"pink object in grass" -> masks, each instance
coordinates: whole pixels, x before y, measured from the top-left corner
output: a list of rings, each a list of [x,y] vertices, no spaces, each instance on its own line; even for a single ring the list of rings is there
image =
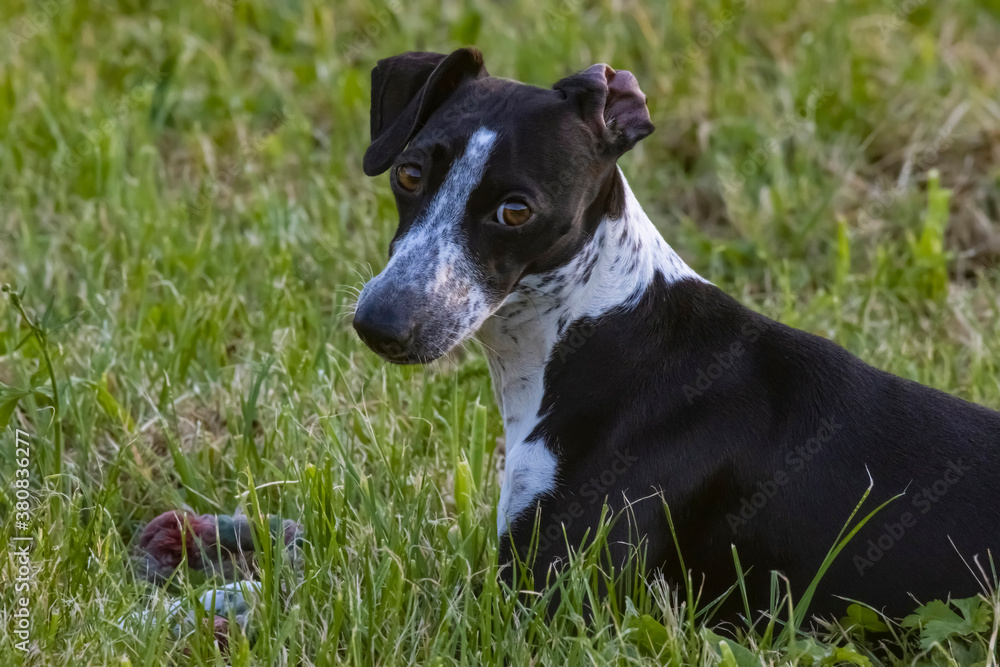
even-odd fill
[[[144,527],[137,542],[137,563],[139,575],[150,581],[161,583],[172,575],[187,557],[188,569],[221,575],[228,580],[234,579],[237,572],[249,573],[253,572],[254,537],[248,518],[244,515],[233,516],[204,514],[200,515],[177,510],[166,512],[156,517]],[[276,539],[279,535],[288,549],[296,553],[301,540],[302,528],[297,522],[272,515],[268,517],[270,533]]]

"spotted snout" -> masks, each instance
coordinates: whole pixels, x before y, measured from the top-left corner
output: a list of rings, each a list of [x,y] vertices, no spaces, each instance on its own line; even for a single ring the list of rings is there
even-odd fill
[[[445,354],[462,341],[474,334],[499,303],[497,299],[491,299],[465,249],[449,240],[429,233],[422,227],[412,231],[402,239],[386,268],[366,285],[360,295],[353,324],[363,342],[387,361],[400,364],[427,363]]]

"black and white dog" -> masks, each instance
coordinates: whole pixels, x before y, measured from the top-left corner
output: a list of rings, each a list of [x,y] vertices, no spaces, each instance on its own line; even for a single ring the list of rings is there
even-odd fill
[[[871,479],[876,503],[905,491],[854,538],[825,576],[812,609],[837,613],[847,605],[834,595],[866,601],[896,615],[913,609],[911,593],[921,600],[976,594],[981,588],[961,557],[983,561],[1000,546],[1000,414],[870,367],[830,341],[778,324],[744,307],[696,274],[664,241],[632,193],[615,161],[654,129],[635,76],[600,63],[545,89],[487,75],[480,52],[465,48],[449,54],[409,53],[382,60],[372,72],[371,144],[364,157],[364,171],[373,176],[389,170],[400,218],[385,269],[363,287],[353,324],[366,345],[391,363],[428,363],[475,334],[485,347],[506,433],[506,469],[496,518],[503,560],[525,551],[538,521],[535,586],[594,530],[604,505],[629,517],[614,524],[609,542],[623,551],[643,539],[647,565],[676,580],[682,575],[663,503],[670,507],[681,551],[707,601],[737,581],[730,545],[737,546],[755,610],[767,606],[771,570],[785,574],[795,595],[802,595]]]

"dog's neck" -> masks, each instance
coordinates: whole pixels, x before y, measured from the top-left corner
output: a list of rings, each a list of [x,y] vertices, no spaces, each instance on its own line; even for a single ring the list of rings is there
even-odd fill
[[[544,368],[558,349],[569,326],[582,318],[597,318],[613,310],[631,308],[638,302],[658,271],[668,284],[683,279],[701,279],[664,240],[645,213],[620,172],[625,194],[624,214],[618,219],[603,218],[593,236],[568,263],[549,272],[527,276],[481,328],[477,336],[486,350],[496,396],[504,421],[508,447],[526,439],[541,415],[537,414],[543,394]]]

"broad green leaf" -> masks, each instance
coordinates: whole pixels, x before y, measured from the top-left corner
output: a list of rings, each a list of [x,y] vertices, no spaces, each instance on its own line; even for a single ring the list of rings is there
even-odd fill
[[[670,639],[669,633],[663,625],[647,614],[630,618],[626,628],[631,631],[628,636],[629,640],[638,646],[642,651],[651,656],[660,656]]]
[[[989,631],[991,627],[991,618],[992,614],[991,606],[979,596],[961,599],[953,600],[950,603],[961,611],[962,615],[974,632],[979,633],[985,633]]]
[[[876,612],[859,604],[850,604],[847,610],[847,615],[841,619],[841,623],[846,629],[855,628],[876,632],[887,632],[889,628],[880,618]]]
[[[978,601],[978,597],[954,602],[968,616],[964,618],[954,611],[947,603],[937,600],[920,607],[912,614],[904,618],[902,622],[903,627],[920,628],[921,638],[921,647],[926,650],[937,643],[944,643],[950,638],[967,636],[978,632],[982,633],[989,629],[988,617],[984,617],[977,607],[973,607],[970,601]],[[956,603],[962,602],[961,607]]]
[[[757,656],[747,648],[731,640],[722,637],[706,629],[703,634],[706,642],[721,659],[724,666],[729,667],[761,667],[762,663]]]
[[[970,667],[985,667],[989,664],[995,665],[997,662],[989,663],[986,661],[988,649],[983,645],[979,643],[974,643],[968,644],[964,642],[953,641],[949,643],[949,648],[954,657],[957,664]]]
[[[0,383],[0,431],[6,428],[17,405],[22,398],[31,392]]]
[[[35,373],[29,378],[29,383],[32,388],[40,387],[50,382],[50,378],[47,366],[43,363],[41,363]]]
[[[0,400],[0,431],[6,428],[21,397],[20,395],[15,397],[10,397]]]
[[[823,662],[826,664],[835,665],[849,664],[858,665],[862,667],[869,667],[871,664],[870,659],[859,653],[851,646],[845,647],[838,647],[833,651],[833,655]]]
[[[813,662],[820,662],[830,654],[827,648],[818,644],[813,638],[806,638],[793,641],[788,648],[788,654],[790,658],[798,661],[802,661],[806,664],[810,664]]]

